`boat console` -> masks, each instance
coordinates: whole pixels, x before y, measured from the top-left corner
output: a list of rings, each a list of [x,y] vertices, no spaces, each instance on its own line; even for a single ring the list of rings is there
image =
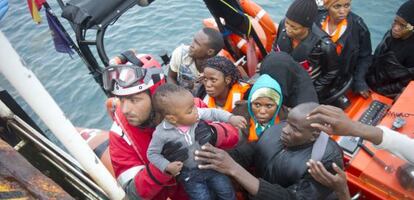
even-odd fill
[[[389,105],[378,100],[373,100],[369,105],[368,107],[361,116],[360,116],[358,121],[364,124],[375,126],[379,123],[382,118],[386,115],[388,110],[390,107]],[[342,147],[345,152],[352,155],[356,152],[357,148],[361,145],[362,141],[363,140],[359,137],[346,136],[339,138],[338,144]]]
[[[370,142],[357,138],[345,136],[339,137],[333,137],[344,150],[345,158],[344,158],[349,187],[352,195],[358,194],[360,199],[414,199],[414,191],[404,187],[399,183],[398,176],[398,170],[408,162],[384,150],[377,150]],[[401,134],[405,134],[414,139],[414,106],[412,106],[414,94],[414,81],[412,81],[394,103],[389,98],[373,93],[369,99],[350,95],[352,104],[345,111],[351,119],[365,124],[374,125],[382,125],[398,130]]]

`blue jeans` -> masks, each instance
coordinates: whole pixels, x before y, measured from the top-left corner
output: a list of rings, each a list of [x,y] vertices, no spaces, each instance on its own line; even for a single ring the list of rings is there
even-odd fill
[[[191,199],[196,200],[211,200],[215,199],[226,200],[236,200],[235,192],[231,183],[230,179],[225,175],[213,170],[187,169],[182,170],[179,176],[178,180],[183,184],[184,188]]]

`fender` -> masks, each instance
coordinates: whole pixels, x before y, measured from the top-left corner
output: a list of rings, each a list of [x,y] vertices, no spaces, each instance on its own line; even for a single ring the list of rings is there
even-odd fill
[[[240,0],[240,4],[244,11],[246,13],[257,21],[258,21],[266,37],[266,43],[263,43],[265,47],[268,52],[272,49],[272,46],[277,34],[277,28],[270,15],[262,8],[254,2],[250,0]]]
[[[248,44],[248,40],[236,34],[233,33],[229,35],[229,38],[233,44],[232,45],[236,47],[239,50],[245,55],[247,55]],[[252,23],[252,26],[256,32],[262,44],[266,44],[267,42],[266,34],[265,33],[263,29],[258,22],[254,18],[250,17],[249,17]],[[259,48],[255,45],[255,49],[256,55],[259,60],[261,60],[263,57],[260,52]],[[266,50],[268,51],[267,47]]]
[[[89,146],[95,153],[104,165],[112,175],[115,178],[115,174],[113,169],[111,160],[109,152],[109,132],[107,131],[97,129],[77,128],[77,129],[79,133]]]

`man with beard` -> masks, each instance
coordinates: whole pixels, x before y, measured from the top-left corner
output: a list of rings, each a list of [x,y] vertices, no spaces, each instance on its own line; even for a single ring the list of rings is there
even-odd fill
[[[151,55],[143,54],[135,55],[139,61],[137,65],[127,64],[122,64],[106,67],[103,73],[103,88],[119,99],[120,103],[111,114],[114,121],[109,134],[109,143],[110,155],[115,175],[120,185],[124,188],[129,199],[133,200],[140,199],[169,199],[173,200],[177,199],[182,200],[188,199],[187,195],[183,189],[182,185],[177,185],[173,176],[163,172],[150,163],[147,157],[147,151],[156,126],[160,121],[154,111],[151,98],[156,89],[166,81],[160,65]],[[229,124],[221,123],[199,123],[194,132],[196,141],[200,141],[209,142],[214,145],[223,148],[230,148],[236,145],[238,141],[238,130]],[[167,142],[162,149],[162,154],[168,161],[185,161],[188,157],[188,149],[184,147],[182,143],[176,142]],[[208,107],[199,99],[194,99],[196,107]]]

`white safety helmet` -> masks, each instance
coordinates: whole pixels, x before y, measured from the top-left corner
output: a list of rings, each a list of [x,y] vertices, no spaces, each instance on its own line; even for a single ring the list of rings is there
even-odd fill
[[[133,54],[134,59],[127,55],[126,57],[128,61],[124,64],[110,65],[104,69],[102,78],[103,82],[104,89],[110,92],[116,96],[126,96],[142,92],[148,90],[153,94],[157,87],[165,82],[165,76],[161,67],[158,61],[152,56],[148,54]]]

